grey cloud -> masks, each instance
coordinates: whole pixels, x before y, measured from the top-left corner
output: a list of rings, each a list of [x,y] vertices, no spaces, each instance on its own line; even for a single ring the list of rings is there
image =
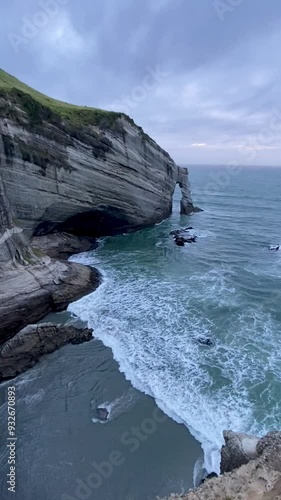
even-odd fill
[[[12,33],[21,34],[24,16],[30,20],[41,8],[37,0],[14,0],[0,5],[1,27],[1,67],[42,91],[55,97],[75,103],[115,109],[116,102],[128,112],[126,102],[142,92],[135,88],[143,87],[148,66],[153,70],[158,66],[170,75],[143,91],[143,98],[133,102],[128,113],[180,162],[228,161],[238,147],[260,132],[270,122],[274,108],[278,110],[281,100],[280,81],[281,73],[278,52],[281,40],[279,29],[281,16],[281,4],[279,0],[242,0],[231,12],[227,12],[223,22],[219,19],[212,0],[94,0],[63,0],[56,17],[50,19],[48,23],[16,53],[7,36]],[[264,149],[257,162],[279,163],[279,149]],[[277,129],[272,139],[272,147],[279,148],[281,134]],[[206,147],[193,145],[207,143]],[[58,0],[40,0],[53,2]]]

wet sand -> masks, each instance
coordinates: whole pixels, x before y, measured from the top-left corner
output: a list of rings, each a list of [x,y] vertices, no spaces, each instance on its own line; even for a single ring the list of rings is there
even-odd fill
[[[201,448],[185,427],[174,422],[158,409],[153,399],[135,390],[120,372],[110,350],[96,339],[89,343],[78,346],[67,346],[55,353],[45,357],[31,370],[16,379],[12,384],[16,387],[17,405],[17,493],[12,497],[21,500],[150,500],[175,492],[183,492],[193,486],[193,471],[196,460],[202,456]],[[1,498],[9,499],[5,477],[7,473],[7,452],[0,458],[1,482]],[[1,437],[1,446],[6,445],[6,428],[7,406],[3,403],[0,410],[0,424],[4,432]],[[98,406],[106,406],[110,412],[108,421],[104,423],[95,421]],[[0,385],[0,401],[5,400],[9,383]],[[62,322],[62,316],[57,319]]]

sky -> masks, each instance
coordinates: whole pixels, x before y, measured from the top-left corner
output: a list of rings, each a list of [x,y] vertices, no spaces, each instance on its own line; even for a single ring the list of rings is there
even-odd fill
[[[281,35],[281,0],[32,0],[10,0],[0,4],[0,45],[1,67],[38,90],[55,98],[72,103],[126,112],[180,164],[198,164],[281,165],[281,70],[280,57]]]

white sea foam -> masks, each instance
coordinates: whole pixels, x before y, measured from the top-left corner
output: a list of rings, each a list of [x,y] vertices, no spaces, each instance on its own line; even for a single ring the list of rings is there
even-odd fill
[[[272,297],[268,296],[261,304],[255,297],[255,292],[260,293],[256,283],[249,277],[253,290],[247,286],[247,277],[243,275],[250,266],[238,245],[233,247],[236,235],[225,234],[224,263],[220,262],[217,247],[221,242],[223,235],[218,238],[216,230],[197,229],[194,233],[202,240],[202,244],[179,249],[174,246],[169,235],[170,230],[179,227],[177,222],[171,227],[161,226],[154,231],[150,246],[141,234],[130,235],[119,241],[121,247],[117,250],[111,241],[95,253],[77,256],[71,260],[92,265],[96,265],[103,271],[104,282],[93,294],[71,305],[69,309],[88,323],[95,331],[95,336],[111,348],[121,370],[137,389],[155,398],[157,405],[174,420],[185,425],[202,446],[205,457],[204,467],[208,473],[220,470],[220,449],[223,442],[223,430],[228,429],[262,434],[279,426],[280,405],[279,400],[281,369],[280,347],[274,347],[281,326],[269,307]],[[259,264],[253,263],[258,279],[266,266],[259,255]],[[201,346],[197,340],[201,337],[211,337],[214,342],[212,347]],[[198,248],[206,248],[207,263]],[[246,264],[243,269],[241,262],[244,258]],[[216,239],[212,249],[207,248]],[[232,264],[227,261],[232,257]]]
[[[70,310],[88,322],[95,330],[95,336],[101,339],[107,346],[111,347],[121,370],[136,388],[154,397],[162,410],[177,421],[185,424],[193,435],[201,442],[205,453],[205,467],[208,472],[219,471],[220,456],[219,451],[223,442],[222,431],[229,428],[245,431],[251,427],[252,411],[246,387],[241,386],[245,368],[244,364],[239,362],[235,346],[225,346],[222,339],[212,350],[201,348],[194,340],[194,336],[212,333],[212,322],[198,316],[198,310],[194,307],[187,313],[191,297],[186,293],[186,301],[175,303],[173,297],[173,284],[161,283],[162,293],[159,297],[159,282],[152,278],[149,283],[141,277],[134,281],[119,281],[118,276],[107,271],[107,278],[99,289],[93,294],[70,306]],[[223,287],[222,277],[217,276],[217,280],[213,280],[211,298],[214,293],[232,296],[233,291]],[[212,372],[213,367],[228,384],[215,387]],[[162,287],[166,288],[165,294]]]
[[[131,388],[120,396],[112,401],[108,401],[97,403],[94,399],[92,402],[92,407],[94,411],[98,408],[105,408],[109,413],[107,421],[102,422],[98,419],[92,418],[93,423],[106,423],[115,419],[126,412],[130,408],[135,404],[138,399],[135,391]]]

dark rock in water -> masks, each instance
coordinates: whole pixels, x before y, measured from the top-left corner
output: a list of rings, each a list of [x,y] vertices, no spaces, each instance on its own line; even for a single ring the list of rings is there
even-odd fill
[[[219,477],[217,473],[213,472],[209,474],[201,481],[201,484],[203,484],[207,481],[211,479]]]
[[[63,325],[48,323],[41,323],[43,324],[30,325],[25,328],[0,348],[0,382],[14,377],[32,367],[39,359],[43,355],[51,353],[57,349],[68,344],[80,344],[92,340],[92,331],[87,328],[83,328],[72,325]]]
[[[105,408],[98,408],[97,411],[97,417],[100,421],[104,421],[108,420],[109,414],[108,410]]]
[[[208,480],[214,478],[218,477],[218,474],[214,472],[212,472],[212,473],[208,475],[206,479]]]
[[[194,229],[192,228],[194,227],[186,227],[186,228],[174,230],[171,233],[170,231],[170,235],[174,236],[181,235],[185,235],[183,234],[189,231]]]
[[[175,242],[177,246],[181,246],[181,247],[185,246],[185,242],[183,238],[177,238],[176,237]]]
[[[198,341],[200,344],[208,346],[213,346],[213,341],[209,338],[202,338],[204,337],[200,338],[199,337]]]
[[[173,231],[170,234],[174,236],[175,243],[179,246],[184,246],[185,243],[196,243],[197,239],[197,236],[193,235],[187,234],[189,230],[193,229],[191,228],[184,228],[186,229],[181,229]]]
[[[197,239],[197,237],[195,236],[187,236],[189,237],[184,237],[184,241],[187,243],[196,243]]]
[[[196,243],[197,239],[197,237],[195,236],[189,236],[183,235],[181,234],[178,238],[182,239],[185,243]]]
[[[230,431],[224,431],[225,444],[222,448],[221,455],[222,458],[221,463],[221,473],[231,472],[245,464],[246,464],[258,457],[257,445],[260,439],[255,436],[249,435],[241,433],[237,433]]]
[[[191,213],[197,213],[204,212],[204,210],[199,207],[195,206],[193,209],[193,212]]]

